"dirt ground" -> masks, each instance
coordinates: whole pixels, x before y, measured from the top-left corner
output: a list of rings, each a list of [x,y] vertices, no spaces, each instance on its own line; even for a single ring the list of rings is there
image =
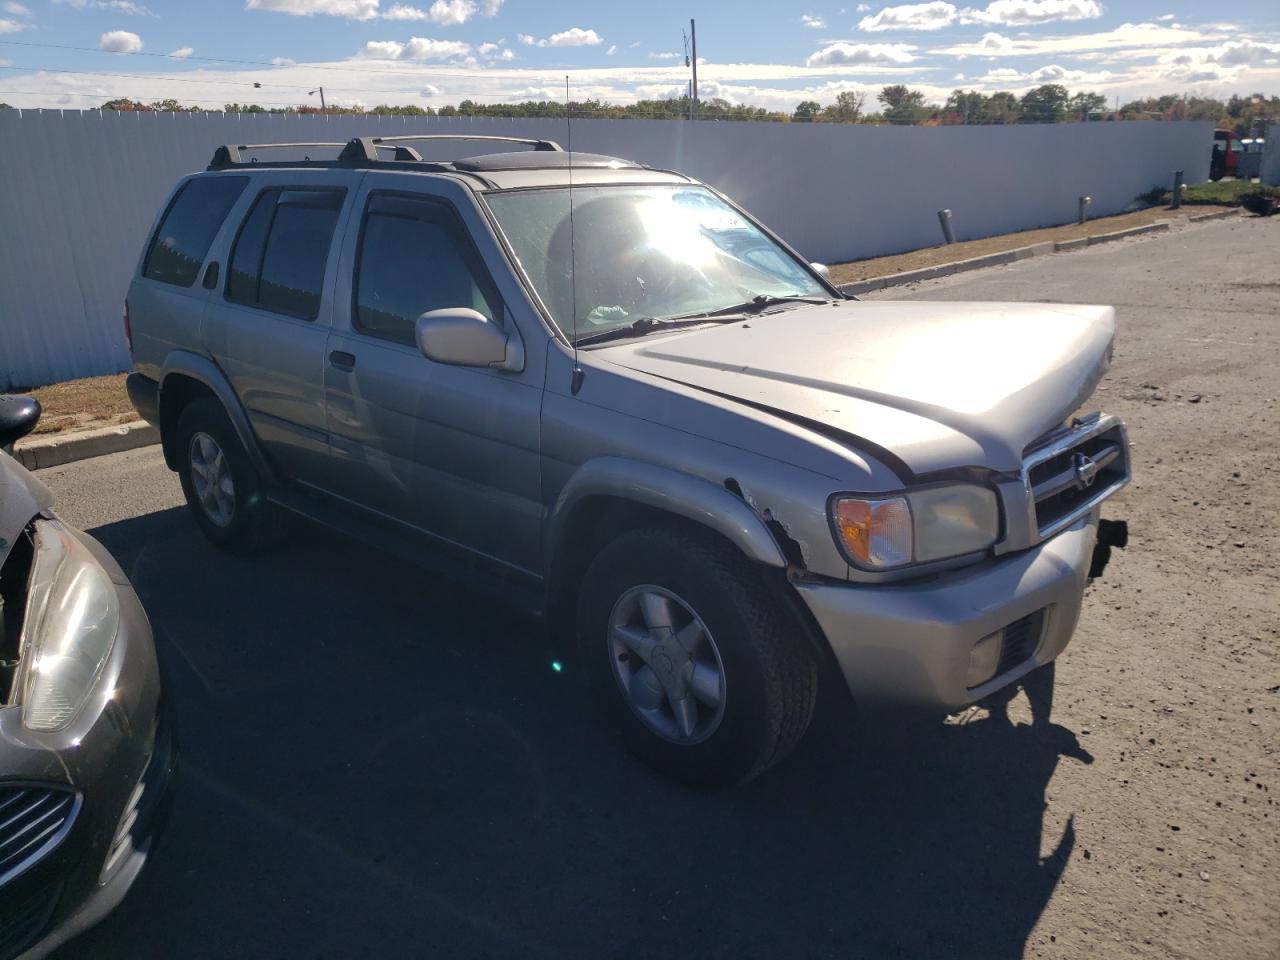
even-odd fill
[[[1091,220],[1082,225],[1073,223],[924,248],[900,254],[830,265],[832,279],[838,283],[847,283],[981,256],[1048,241],[1063,241],[1102,234],[1147,224],[1160,220],[1170,220],[1176,225],[1185,224],[1189,217],[1212,212],[1217,207],[1202,205],[1171,211],[1164,207],[1157,207]]]
[[[125,373],[70,381],[39,388],[29,392],[42,404],[43,414],[34,434],[51,434],[65,431],[90,429],[135,421],[139,419],[130,402],[125,389]]]
[[[1218,222],[871,294],[866,299],[1074,301],[1115,305],[1119,324],[1114,364],[1090,405],[1123,417],[1131,437],[1134,481],[1103,513],[1129,520],[1131,541],[1089,591],[1076,638],[1058,663],[1053,729],[1071,732],[1076,751],[1064,751],[1046,788],[1040,855],[1062,872],[1027,941],[1025,956],[1077,960],[1095,957],[1275,959],[1280,951],[1280,569],[1280,218]],[[1056,843],[1070,837],[1065,857]]]

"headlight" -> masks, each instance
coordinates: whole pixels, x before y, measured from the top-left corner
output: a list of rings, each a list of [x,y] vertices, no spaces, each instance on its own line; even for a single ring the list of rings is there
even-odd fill
[[[832,519],[838,542],[849,561],[859,568],[874,571],[885,571],[913,564],[923,564],[980,551],[992,545],[999,535],[999,512],[994,491],[969,484],[923,489],[889,497],[841,497],[832,502]]]
[[[84,704],[112,648],[120,620],[115,589],[106,572],[86,548],[57,521],[37,521],[35,528],[35,551],[21,645],[27,670],[22,684],[23,724],[30,730],[44,732],[59,730],[69,724]]]

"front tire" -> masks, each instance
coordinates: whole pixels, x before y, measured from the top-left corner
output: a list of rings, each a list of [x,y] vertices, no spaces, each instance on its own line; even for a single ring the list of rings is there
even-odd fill
[[[685,784],[706,786],[746,782],[782,760],[800,740],[812,720],[819,678],[816,659],[797,625],[772,596],[758,569],[731,547],[700,531],[659,528],[631,531],[606,546],[591,563],[581,586],[578,605],[578,640],[583,669],[605,713],[630,749],[656,770]]]
[[[214,399],[199,398],[184,406],[178,419],[175,441],[179,452],[179,477],[189,508],[205,536],[218,546],[236,553],[251,553],[268,543],[273,537],[277,522],[274,509],[266,499],[264,485],[221,405]]]

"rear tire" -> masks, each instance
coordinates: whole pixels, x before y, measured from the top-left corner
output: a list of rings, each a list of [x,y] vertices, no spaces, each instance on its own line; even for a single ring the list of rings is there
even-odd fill
[[[660,528],[631,531],[609,544],[594,558],[582,582],[578,604],[578,643],[583,670],[605,714],[630,749],[655,770],[689,785],[708,786],[747,782],[785,758],[805,733],[813,714],[818,684],[817,661],[799,626],[771,594],[758,569],[733,548],[700,531]]]
[[[188,506],[205,536],[216,545],[235,553],[251,553],[266,545],[274,538],[278,523],[276,512],[265,496],[265,487],[220,403],[210,398],[199,398],[183,407],[178,419],[175,442],[179,457],[178,473]]]

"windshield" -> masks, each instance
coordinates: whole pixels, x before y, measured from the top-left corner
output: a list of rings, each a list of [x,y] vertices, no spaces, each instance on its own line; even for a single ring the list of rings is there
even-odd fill
[[[630,325],[640,318],[664,319],[713,312],[760,297],[829,296],[828,291],[796,260],[731,206],[703,187],[673,186],[592,186],[573,189],[573,244],[576,262],[576,285],[571,267],[569,190],[565,188],[527,190],[487,195],[487,201],[528,278],[566,337],[580,339]]]

